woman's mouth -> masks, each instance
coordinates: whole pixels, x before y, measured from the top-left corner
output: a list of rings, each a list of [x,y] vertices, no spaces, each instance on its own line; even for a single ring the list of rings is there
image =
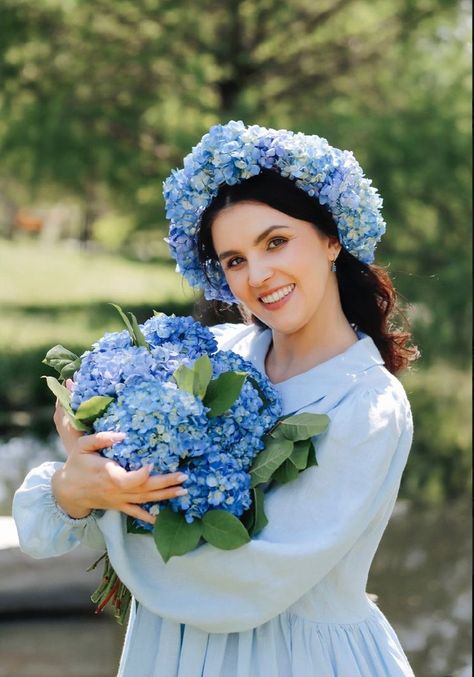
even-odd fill
[[[284,303],[295,288],[295,284],[290,284],[279,289],[267,295],[259,297],[260,302],[261,302],[269,309],[276,309],[280,307]]]

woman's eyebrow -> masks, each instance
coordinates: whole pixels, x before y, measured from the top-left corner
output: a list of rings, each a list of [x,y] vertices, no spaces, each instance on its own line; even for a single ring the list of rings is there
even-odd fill
[[[272,225],[263,231],[258,235],[254,241],[254,246],[258,245],[261,241],[265,239],[273,230],[278,229],[288,229],[290,226],[280,225]],[[230,256],[235,255],[240,253],[235,250],[228,250],[222,253],[218,256],[219,262]]]

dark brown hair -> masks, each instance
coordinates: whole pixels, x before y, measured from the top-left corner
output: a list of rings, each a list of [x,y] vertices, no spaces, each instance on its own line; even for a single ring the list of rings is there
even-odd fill
[[[395,374],[405,367],[418,356],[417,348],[408,345],[411,337],[407,321],[397,304],[397,294],[388,273],[382,267],[362,263],[342,247],[337,259],[337,278],[343,312],[351,324],[372,338],[380,352],[388,370]],[[202,215],[198,235],[199,258],[205,275],[209,265],[219,265],[212,240],[212,223],[218,212],[229,205],[244,201],[253,201],[263,203],[292,217],[311,223],[322,233],[331,237],[338,237],[337,226],[328,209],[296,186],[293,180],[282,176],[274,170],[264,170],[258,175],[233,186],[224,184],[217,195]],[[260,326],[267,326],[253,315],[252,320]],[[405,329],[397,327],[400,322]]]

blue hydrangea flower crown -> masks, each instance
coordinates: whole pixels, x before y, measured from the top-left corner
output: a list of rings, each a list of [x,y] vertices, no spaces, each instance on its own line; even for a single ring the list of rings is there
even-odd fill
[[[207,278],[200,265],[197,242],[197,234],[202,213],[209,205],[223,184],[234,185],[260,173],[262,169],[276,169],[283,176],[294,180],[297,186],[329,209],[337,226],[340,242],[347,251],[364,263],[372,263],[376,245],[387,227],[381,213],[382,199],[362,170],[352,152],[332,147],[327,140],[316,135],[307,135],[282,129],[278,130],[253,125],[248,127],[241,121],[231,121],[226,124],[213,126],[185,158],[183,168],[172,172],[164,183],[166,215],[170,222],[168,242],[171,254],[177,263],[177,269],[192,286],[202,289],[207,300],[216,299],[232,303],[237,302],[228,286],[219,264],[207,269]]]

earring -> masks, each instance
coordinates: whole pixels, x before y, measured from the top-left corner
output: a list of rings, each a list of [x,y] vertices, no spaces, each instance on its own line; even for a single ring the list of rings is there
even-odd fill
[[[336,272],[337,268],[336,267],[336,259],[335,259],[330,263],[332,263],[331,268],[331,272]]]

